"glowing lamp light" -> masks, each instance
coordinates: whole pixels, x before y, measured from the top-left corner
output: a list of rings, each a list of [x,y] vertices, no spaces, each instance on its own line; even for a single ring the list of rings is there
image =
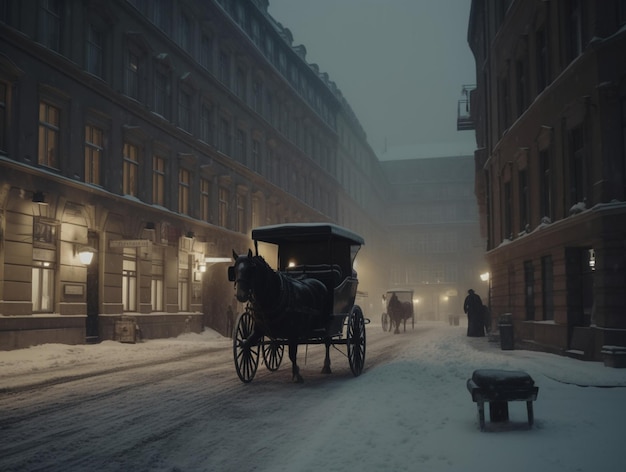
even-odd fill
[[[485,273],[480,274],[480,277],[481,281],[485,282],[489,280],[490,276],[489,272],[485,272]]]
[[[75,253],[76,253],[80,262],[85,265],[89,265],[92,261],[95,253],[98,252],[94,248],[87,246],[77,246],[75,249]]]

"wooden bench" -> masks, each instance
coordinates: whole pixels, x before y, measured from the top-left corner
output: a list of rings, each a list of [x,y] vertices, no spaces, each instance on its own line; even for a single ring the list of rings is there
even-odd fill
[[[532,427],[534,421],[533,406],[532,402],[536,400],[538,393],[538,387],[534,385],[534,381],[526,372],[491,369],[480,369],[473,372],[472,378],[467,380],[467,389],[471,393],[473,401],[477,403],[481,430],[485,429],[484,403],[488,401],[490,408],[490,421],[495,422],[509,421],[508,406],[508,401],[526,401],[529,427]]]

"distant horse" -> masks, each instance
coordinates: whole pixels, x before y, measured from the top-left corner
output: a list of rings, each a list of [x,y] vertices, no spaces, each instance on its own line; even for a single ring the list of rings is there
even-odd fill
[[[265,336],[274,339],[280,338],[288,341],[289,357],[292,363],[292,380],[299,383],[303,381],[296,361],[298,341],[305,339],[312,329],[324,327],[329,314],[325,312],[327,296],[327,288],[322,282],[314,278],[295,278],[280,272],[275,272],[261,256],[253,256],[250,249],[247,255],[238,255],[233,251],[234,264],[232,268],[237,301],[247,303],[254,320],[254,331],[243,343],[243,347],[256,345]],[[330,373],[330,339],[325,342],[327,350],[322,373]]]
[[[394,323],[396,327],[394,333],[398,335],[400,322],[404,322],[404,332],[406,332],[406,321],[413,315],[411,302],[401,302],[395,293],[393,293],[388,301],[387,310],[391,322],[390,325],[390,329]]]

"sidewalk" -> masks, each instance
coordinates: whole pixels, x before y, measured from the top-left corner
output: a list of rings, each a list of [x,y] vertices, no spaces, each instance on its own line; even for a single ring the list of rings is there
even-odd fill
[[[189,356],[208,351],[231,347],[231,340],[222,336],[213,330],[208,329],[199,334],[193,333],[181,335],[177,338],[148,340],[135,344],[122,343],[115,341],[104,341],[98,344],[71,345],[61,344],[45,344],[23,349],[8,351],[0,351],[0,393],[26,389],[42,385],[49,385],[70,379],[76,379],[100,373],[104,373],[131,366],[149,365],[173,358]]]

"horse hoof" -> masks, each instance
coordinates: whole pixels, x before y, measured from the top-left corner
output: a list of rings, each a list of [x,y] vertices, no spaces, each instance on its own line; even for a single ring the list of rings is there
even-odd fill
[[[320,372],[323,374],[332,374],[331,368],[329,367],[323,367],[322,371]]]

